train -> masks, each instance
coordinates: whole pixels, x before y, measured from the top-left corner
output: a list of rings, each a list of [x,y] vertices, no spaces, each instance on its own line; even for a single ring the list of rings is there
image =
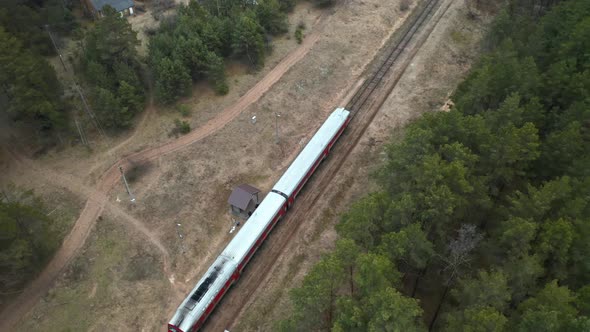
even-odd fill
[[[266,196],[254,212],[209,268],[178,308],[168,324],[168,332],[191,332],[199,330],[226,292],[239,278],[246,265],[280,219],[283,218],[306,183],[321,163],[327,156],[351,120],[350,112],[344,108],[336,108],[329,116]]]

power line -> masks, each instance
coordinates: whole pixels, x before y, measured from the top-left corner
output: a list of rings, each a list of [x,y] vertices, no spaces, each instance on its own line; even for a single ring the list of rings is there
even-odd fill
[[[56,51],[56,52],[58,55],[63,67],[66,72],[68,71],[65,64],[62,56],[58,48],[52,35],[50,29],[49,31],[49,26],[47,23],[45,26],[46,31],[47,31],[49,36]]]
[[[87,114],[95,126],[100,135],[106,140],[106,135],[102,126],[100,122],[91,109],[83,92],[75,77],[75,73],[74,75],[73,71],[71,77],[74,84],[74,88],[78,93],[83,103],[84,108]],[[66,73],[70,73],[69,72],[62,55],[56,43],[50,30],[50,26],[46,23],[45,28],[51,40],[56,52],[57,53]]]
[[[72,69],[71,78],[74,84],[74,88],[82,101],[84,110],[99,133],[109,146],[108,138],[99,119],[92,110],[87,100],[80,84],[77,82],[74,71],[74,67],[72,64]],[[70,73],[69,72],[61,53],[56,43],[50,30],[50,27],[47,23],[45,26],[56,52],[58,55],[66,73]],[[89,146],[87,137],[76,118],[75,122],[81,137],[83,144]],[[123,171],[121,165],[119,168],[121,172],[124,183],[131,200],[131,202],[135,202],[135,198],[131,192]],[[108,152],[111,157],[115,157],[112,151],[109,148]]]
[[[77,119],[78,118],[74,119],[75,124],[80,136],[81,142],[86,146],[88,146],[88,142],[84,132]]]

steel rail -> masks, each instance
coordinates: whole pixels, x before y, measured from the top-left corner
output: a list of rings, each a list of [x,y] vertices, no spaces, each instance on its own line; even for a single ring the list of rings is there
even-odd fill
[[[402,53],[404,49],[408,46],[415,34],[424,23],[427,22],[427,18],[431,15],[439,0],[430,0],[423,8],[419,15],[415,16],[413,21],[405,31],[401,40],[393,45],[392,49],[388,54],[385,60],[381,63],[376,71],[372,75],[371,79],[365,81],[350,100],[346,106],[346,109],[350,111],[352,118],[362,108],[380,85],[383,79]]]

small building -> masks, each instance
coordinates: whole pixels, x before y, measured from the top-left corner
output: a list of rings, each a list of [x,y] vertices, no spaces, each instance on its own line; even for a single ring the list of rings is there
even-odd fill
[[[242,184],[234,189],[229,198],[228,202],[230,205],[230,212],[235,216],[247,219],[254,211],[258,206],[260,202],[259,196],[260,190],[251,186],[246,184]]]
[[[102,17],[102,11],[105,6],[110,6],[115,9],[115,11],[119,13],[123,16],[132,15],[134,14],[134,9],[135,5],[133,0],[82,0],[83,4],[89,14],[90,13],[94,18],[98,18]]]

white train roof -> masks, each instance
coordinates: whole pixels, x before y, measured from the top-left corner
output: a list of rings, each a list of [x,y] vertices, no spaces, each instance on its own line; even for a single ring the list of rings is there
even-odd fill
[[[316,160],[320,157],[322,153],[346,121],[350,112],[342,108],[337,108],[328,118],[319,129],[276,184],[273,189],[283,193],[290,197],[298,185],[304,178]]]
[[[226,247],[222,254],[223,255],[232,259],[239,264],[245,257],[249,251],[255,244],[257,240],[279,212],[285,201],[284,197],[271,191],[264,199],[252,215],[248,219],[244,225]]]
[[[186,298],[181,304],[170,321],[169,324],[179,327],[183,331],[188,331],[202,315],[208,306],[224,285],[231,277],[238,265],[245,257],[257,240],[262,234],[268,225],[274,218],[284,204],[285,198],[278,194],[270,192],[265,198],[253,214],[230,242]]]
[[[188,331],[201,316],[204,312],[209,304],[227,281],[230,279],[237,266],[234,261],[227,257],[220,255],[196,285],[185,300],[181,304],[172,318],[169,323],[180,328],[183,331]]]
[[[169,324],[178,327],[184,331],[189,331],[232,275],[265,230],[279,212],[285,202],[285,197],[274,192],[270,192],[253,214],[226,247],[222,253],[207,271],[176,311]],[[350,112],[342,108],[337,108],[328,118],[301,152],[276,184],[273,189],[290,196],[334,137],[348,119]]]

